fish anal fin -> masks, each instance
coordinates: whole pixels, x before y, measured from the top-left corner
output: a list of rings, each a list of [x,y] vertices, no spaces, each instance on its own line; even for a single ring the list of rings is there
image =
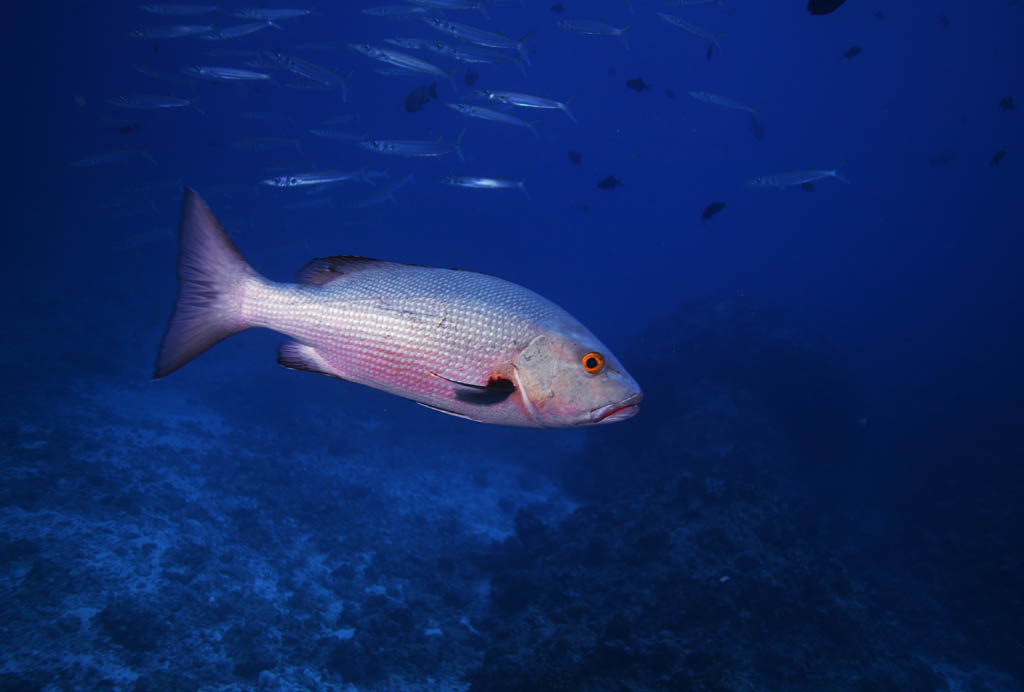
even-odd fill
[[[457,413],[453,411],[432,405],[420,402],[414,402],[426,408],[442,413],[464,419],[476,422],[473,418],[461,413]]]
[[[356,256],[332,256],[313,259],[300,269],[297,275],[297,283],[309,285],[325,285],[342,277],[351,275],[356,272],[394,266],[393,263],[366,257]]]
[[[286,368],[319,374],[342,379],[340,376],[330,371],[330,367],[315,348],[297,341],[286,341],[279,346],[277,362]]]

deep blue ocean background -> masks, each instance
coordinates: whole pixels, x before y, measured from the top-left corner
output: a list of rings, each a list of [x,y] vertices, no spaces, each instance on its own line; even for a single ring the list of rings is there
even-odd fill
[[[226,10],[200,17],[159,17],[125,2],[20,4],[5,9],[6,120],[2,481],[0,485],[0,690],[416,690],[645,692],[649,690],[1011,691],[1024,688],[1024,368],[1022,364],[1024,219],[1024,4],[1003,0],[886,3],[850,0],[831,15],[811,16],[803,0],[681,7],[656,0],[537,1],[445,12],[446,18],[528,40],[530,65],[472,65],[474,88],[460,64],[452,80],[387,76],[346,44],[412,36],[450,40],[419,21],[370,17],[367,1],[319,2],[312,13],[234,40],[130,38],[132,29],[170,24],[240,25]],[[246,258],[265,276],[286,282],[309,258],[342,254],[487,272],[527,286],[566,308],[613,349],[647,394],[639,415],[623,423],[578,430],[499,429],[441,415],[385,393],[277,366],[278,334],[255,330],[226,340],[168,379],[151,381],[153,363],[175,296],[176,225],[185,185],[201,193]],[[289,88],[301,78],[275,69],[272,81],[233,84],[191,79],[181,69],[197,65],[244,67],[264,51],[280,51],[351,76],[346,90]],[[516,90],[570,101],[577,124],[558,111],[515,111],[539,132],[461,117],[444,103],[470,101],[473,88]],[[308,133],[321,126],[371,138],[462,141],[465,158],[399,159]],[[374,187],[353,181],[315,192],[259,185],[274,174],[366,167],[390,173]],[[829,178],[808,190],[750,187],[745,181],[793,170],[838,168],[849,184]],[[451,188],[436,181],[452,174],[521,179],[529,193]],[[193,100],[198,108],[129,111],[107,100],[134,94],[169,94]],[[735,97],[759,109],[766,136],[754,138],[746,114],[691,99],[692,89]],[[558,19],[600,19],[627,30],[626,41],[558,29]],[[722,35],[709,60],[706,43],[661,21],[667,11]],[[437,97],[413,113],[403,107],[409,91],[436,82]],[[91,167],[70,163],[124,149],[149,155]],[[395,203],[358,204],[411,172]],[[270,151],[251,151],[253,138],[280,139]],[[347,113],[358,117],[345,127],[322,124]],[[457,64],[423,53],[446,71]],[[726,206],[702,222],[710,202]]]

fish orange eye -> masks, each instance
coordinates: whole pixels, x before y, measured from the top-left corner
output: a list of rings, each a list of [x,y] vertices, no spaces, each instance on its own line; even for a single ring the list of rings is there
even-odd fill
[[[591,374],[596,374],[603,370],[605,362],[604,358],[599,352],[590,352],[582,357],[581,364],[586,371]]]

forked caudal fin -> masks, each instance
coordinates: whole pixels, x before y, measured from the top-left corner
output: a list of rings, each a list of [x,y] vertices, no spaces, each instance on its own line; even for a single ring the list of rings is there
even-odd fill
[[[249,327],[240,314],[240,300],[245,281],[259,277],[240,254],[202,198],[192,189],[186,188],[184,193],[179,240],[178,274],[179,288],[175,308],[162,341],[156,364],[154,378],[161,378],[173,372],[218,342]]]

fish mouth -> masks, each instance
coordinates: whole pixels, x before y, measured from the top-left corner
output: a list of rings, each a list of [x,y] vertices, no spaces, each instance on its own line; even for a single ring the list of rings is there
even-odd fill
[[[639,409],[639,405],[643,398],[643,394],[638,392],[621,401],[598,408],[591,411],[590,423],[608,423],[621,421],[630,418],[636,414]]]

